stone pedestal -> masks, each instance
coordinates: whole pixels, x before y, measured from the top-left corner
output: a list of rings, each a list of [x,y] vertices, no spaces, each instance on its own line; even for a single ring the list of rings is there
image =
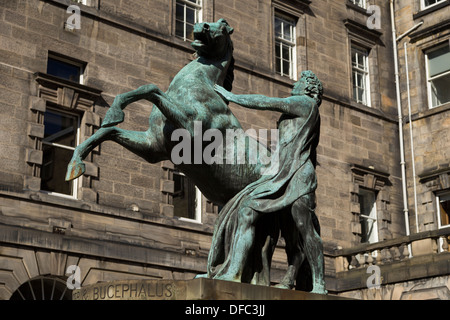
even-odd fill
[[[331,295],[324,295],[298,291],[282,289],[271,287],[216,280],[200,278],[191,280],[128,280],[108,282],[103,282],[86,286],[73,291],[73,300],[338,300],[345,300],[345,298]]]

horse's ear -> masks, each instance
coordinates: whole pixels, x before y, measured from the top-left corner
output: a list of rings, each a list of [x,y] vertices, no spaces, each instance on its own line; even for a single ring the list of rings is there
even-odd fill
[[[228,34],[230,35],[232,34],[234,30],[228,23],[225,19],[222,18],[218,20],[218,23],[224,24],[226,28]]]

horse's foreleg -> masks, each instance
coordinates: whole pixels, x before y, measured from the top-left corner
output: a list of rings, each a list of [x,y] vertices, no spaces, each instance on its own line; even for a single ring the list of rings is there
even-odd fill
[[[159,90],[156,85],[151,84],[142,86],[135,90],[126,93],[120,94],[116,96],[113,103],[108,110],[102,123],[101,127],[111,127],[120,123],[124,121],[124,114],[123,109],[128,105],[134,102],[139,100],[144,99],[150,95],[153,91]]]
[[[148,131],[144,132],[131,131],[122,129],[115,127],[108,128],[101,128],[94,134],[82,143],[76,147],[71,160],[68,165],[65,181],[69,181],[77,178],[85,172],[85,165],[82,160],[97,146],[104,141],[111,140],[116,142],[123,146],[134,153],[143,157],[147,157],[147,159],[152,152],[152,147],[151,138]]]

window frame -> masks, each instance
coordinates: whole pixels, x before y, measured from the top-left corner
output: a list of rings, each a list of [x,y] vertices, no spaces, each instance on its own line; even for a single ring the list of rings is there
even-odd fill
[[[444,198],[445,201],[450,201],[450,191],[442,191],[444,192],[440,192],[436,193],[436,210],[438,225],[438,229],[445,228],[450,228],[450,216],[449,219],[449,223],[447,224],[443,224],[443,223],[440,210],[440,203],[444,201],[441,201],[441,198]]]
[[[297,28],[298,18],[290,16],[281,12],[277,9],[274,14],[273,22],[274,44],[274,49],[275,71],[278,74],[284,77],[287,77],[292,80],[297,81]],[[282,23],[287,23],[290,25],[291,35],[292,33],[291,40],[285,39],[282,34],[282,37],[277,36],[275,28],[277,19],[281,20]],[[282,51],[283,46],[289,47],[289,54],[290,56],[288,60],[284,59],[282,54],[283,50]],[[283,72],[283,60],[288,62],[290,67],[289,74]],[[280,60],[280,70],[277,70],[277,61]],[[279,45],[280,57],[277,57],[277,48]],[[284,28],[282,24],[281,31],[284,32]]]
[[[57,60],[58,61],[69,65],[74,66],[80,69],[79,82],[68,79],[57,77],[65,80],[71,81],[78,84],[84,85],[84,73],[86,68],[86,64],[80,61],[75,60],[73,59],[49,52],[48,54],[47,61],[47,69],[48,71],[48,67],[49,59]]]
[[[428,9],[445,2],[447,0],[437,0],[437,2],[433,4],[429,5],[427,5],[425,4],[425,0],[420,0],[420,7],[421,11]]]
[[[194,9],[195,13],[195,18],[194,25],[197,23],[201,23],[203,20],[203,1],[205,0],[194,0],[199,3],[193,3],[192,1],[188,0],[175,0],[174,18],[175,22],[174,27],[174,35],[178,38],[183,40],[184,41],[192,41],[195,39],[191,39],[187,38],[186,29],[186,23],[187,25],[186,16],[186,9],[188,6]],[[178,4],[183,5],[183,21],[177,19],[177,15],[176,13]],[[183,37],[177,35],[177,21],[179,21],[183,23]]]
[[[372,107],[371,100],[371,92],[370,69],[370,60],[369,62],[370,49],[364,47],[354,43],[355,42],[351,42],[351,55],[350,59],[351,63],[352,93],[352,99],[357,102],[368,107]],[[363,78],[364,85],[363,99],[359,101],[359,97],[355,97],[355,74],[360,74]],[[358,53],[363,55],[364,69],[362,69],[357,66],[355,67],[353,64],[353,55],[355,51]]]
[[[369,215],[365,214],[364,215],[362,211],[359,216],[360,217],[361,229],[362,227],[362,220],[364,219],[373,221],[372,226],[372,232],[369,234],[363,234],[361,231],[361,243],[375,243],[379,241],[378,222],[378,213],[377,215],[378,210],[376,202],[377,202],[377,194],[376,190],[373,190],[364,188],[360,188],[358,196],[360,200],[360,198],[368,195],[373,196],[373,204],[371,209]],[[363,241],[362,242],[363,238],[367,238],[367,241]],[[361,201],[359,206],[362,206]]]
[[[202,194],[198,188],[194,183],[195,196],[194,203],[194,218],[189,218],[175,215],[175,207],[174,210],[174,218],[175,216],[178,220],[197,223],[201,224],[202,222]],[[172,179],[174,182],[174,176],[177,175],[188,178],[185,174],[177,170],[172,170]],[[175,195],[175,191],[172,195],[172,205],[173,203],[173,198]]]
[[[356,0],[348,0],[354,5],[360,7],[364,9],[367,9],[367,5],[368,4],[367,2],[369,1],[365,0],[361,0],[362,2],[361,6],[360,4],[356,3]]]
[[[40,149],[43,150],[42,146],[45,145],[49,145],[53,147],[67,149],[65,150],[70,150],[74,151],[76,147],[80,144],[81,130],[81,117],[78,113],[71,112],[54,107],[48,107],[47,105],[46,111],[49,110],[54,113],[62,114],[66,114],[69,116],[76,118],[76,123],[77,127],[75,131],[76,133],[75,142],[75,146],[71,147],[55,143],[45,142],[43,137],[41,140],[41,144],[43,144]],[[46,194],[51,195],[72,199],[78,199],[78,189],[79,185],[83,185],[81,183],[82,176],[78,179],[75,179],[68,183],[72,184],[72,195],[57,192],[49,191],[42,188],[42,184],[40,191]],[[42,177],[43,173],[44,162],[42,165],[40,173],[40,177]],[[45,121],[45,111],[43,114],[43,121]],[[45,125],[44,128],[45,131]]]
[[[430,48],[424,50],[426,75],[427,87],[428,103],[429,109],[433,109],[448,103],[450,103],[450,101],[435,105],[433,105],[432,85],[431,83],[435,80],[450,75],[450,70],[447,71],[437,75],[430,77],[429,56],[430,53],[439,50],[439,49],[448,46],[450,51],[450,39]]]

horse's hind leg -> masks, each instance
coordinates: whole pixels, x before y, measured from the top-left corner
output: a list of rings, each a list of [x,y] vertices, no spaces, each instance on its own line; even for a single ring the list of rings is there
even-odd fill
[[[85,165],[82,160],[97,146],[104,141],[111,140],[116,142],[123,146],[134,153],[145,158],[151,157],[152,152],[152,140],[149,131],[143,132],[131,131],[122,129],[115,127],[111,127],[107,128],[101,128],[94,134],[82,143],[76,147],[71,160],[68,165],[65,181],[69,181],[77,178],[85,172]]]

